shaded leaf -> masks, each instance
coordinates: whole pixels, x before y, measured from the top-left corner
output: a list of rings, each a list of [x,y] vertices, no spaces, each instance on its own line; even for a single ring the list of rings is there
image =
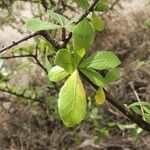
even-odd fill
[[[52,11],[50,11],[49,14],[52,18],[56,20],[61,26],[65,26],[69,21],[67,18],[59,14]]]
[[[74,61],[76,65],[76,67],[77,67],[81,60],[81,59],[85,54],[85,49],[81,49],[75,52],[74,53]]]
[[[98,11],[107,11],[108,9],[108,0],[102,0],[96,5],[95,10]]]
[[[78,5],[79,6],[82,8],[86,8],[85,9],[89,7],[89,5],[88,0],[75,0],[75,1]]]
[[[57,21],[62,27],[67,29],[68,30],[72,32],[75,25],[73,24],[73,20],[70,20],[63,16],[59,14],[52,11],[49,12],[49,13],[51,17]]]
[[[61,51],[57,52],[55,60],[55,64],[60,66],[66,70],[67,72],[72,73],[74,69],[74,61],[73,57],[69,51],[65,49],[62,49],[64,50],[59,50]]]
[[[114,81],[115,81],[119,78],[120,74],[120,70],[118,68],[114,68],[110,70],[109,70],[104,79],[105,79],[105,84],[108,84]]]
[[[53,66],[55,67],[52,67],[48,74],[48,77],[50,81],[56,82],[60,81],[65,78],[68,74],[69,73],[65,71],[62,67],[58,66]]]
[[[95,34],[93,27],[91,25],[88,20],[87,21],[86,19],[82,21],[74,27],[73,34],[73,46],[75,51],[76,49],[76,51],[81,49],[85,49],[86,50],[90,48],[94,40]]]
[[[99,51],[101,52],[97,52],[89,57],[80,64],[80,68],[84,68],[89,67],[87,68],[102,69],[108,69],[117,67],[121,63],[119,59],[116,55],[111,52],[105,51]]]
[[[58,105],[59,112],[60,116],[64,123],[67,127],[71,127],[75,125],[80,123],[84,118],[86,111],[86,98],[84,89],[83,85],[81,81],[77,70],[75,70],[65,83],[63,87],[61,89],[59,94]]]
[[[101,18],[102,17],[97,16],[94,12],[92,15],[92,17],[91,21],[95,29],[95,30],[99,31],[103,31],[105,27],[105,23],[104,22]]]

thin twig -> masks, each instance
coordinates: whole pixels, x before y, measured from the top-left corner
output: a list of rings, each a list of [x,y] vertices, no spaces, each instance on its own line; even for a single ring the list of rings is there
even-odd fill
[[[32,33],[27,36],[26,36],[20,40],[15,42],[15,41],[10,45],[1,49],[0,52],[1,53],[6,51],[16,46],[21,43],[30,39],[33,37],[38,36],[36,35],[40,35],[44,37],[54,48],[59,49],[59,43],[52,38],[46,31],[38,31],[33,33]]]
[[[22,97],[22,98],[34,101],[42,103],[46,103],[45,102],[38,99],[30,98],[32,97],[27,97],[23,94],[18,93],[8,90],[4,89],[0,89],[0,91],[13,95],[18,97]]]
[[[46,74],[48,74],[48,71],[47,70],[41,63],[38,59],[37,56],[32,57],[34,58],[38,66],[39,66],[43,69]]]
[[[0,59],[12,59],[17,58],[30,57],[34,57],[34,55],[32,54],[26,54],[28,55],[23,55],[13,56],[15,55],[11,56],[1,56]]]
[[[38,59],[37,55],[29,54],[25,55],[21,55],[15,56],[4,56],[0,57],[0,59],[11,59],[20,58],[27,57],[31,57],[35,60],[37,65],[42,68],[43,71],[47,74],[48,74],[48,71],[47,70],[41,63]]]
[[[17,46],[19,44],[32,38],[33,37],[34,37],[40,34],[40,32],[35,32],[27,36],[16,42],[15,41],[10,45],[1,49],[0,52],[1,53],[7,50],[12,48],[13,47]]]

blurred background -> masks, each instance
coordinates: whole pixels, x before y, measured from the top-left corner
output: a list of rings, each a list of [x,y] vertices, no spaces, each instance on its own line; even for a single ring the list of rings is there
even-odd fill
[[[13,55],[26,55],[32,52],[36,44],[36,39],[33,38],[23,43],[0,56],[0,68],[0,150],[64,150],[68,149],[73,150],[79,149],[96,150],[150,150],[150,134],[144,131],[131,122],[111,105],[107,101],[103,106],[98,106],[93,103],[93,89],[86,84],[87,93],[87,97],[89,104],[85,120],[78,126],[70,129],[65,127],[60,120],[57,109],[57,101],[59,90],[63,83],[60,83],[56,85],[51,83],[47,78],[41,67],[37,66],[36,62],[31,58],[4,58]],[[92,48],[91,53],[98,50],[109,50],[114,52],[122,61],[121,70],[121,75],[120,79],[111,85],[109,89],[113,95],[118,97],[120,103],[127,105],[139,101],[143,101],[150,102],[150,0],[109,0],[109,6],[110,8],[108,12],[101,14],[106,26],[103,32],[97,33],[95,42]],[[0,47],[6,46],[15,41],[19,40],[29,34],[24,24],[29,18],[38,17],[48,20],[47,10],[56,9],[58,12],[63,14],[68,17],[71,18],[77,14],[82,14],[83,10],[76,6],[76,4],[70,0],[64,8],[62,0],[0,0]],[[51,66],[50,59],[53,53],[51,46],[46,41],[42,40],[38,43],[40,48],[40,55],[38,59],[47,66]],[[49,59],[45,58],[45,49],[50,49],[50,55]],[[135,107],[135,112],[140,114],[139,109]],[[149,114],[150,119],[150,108],[146,108]]]

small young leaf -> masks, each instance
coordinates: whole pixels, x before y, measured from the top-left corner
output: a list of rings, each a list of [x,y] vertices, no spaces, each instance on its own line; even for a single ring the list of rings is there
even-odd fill
[[[76,51],[81,49],[85,49],[86,50],[90,48],[94,40],[95,34],[93,27],[91,25],[88,20],[87,21],[86,19],[82,21],[74,27],[73,34],[73,46],[75,51],[76,49]]]
[[[99,73],[94,70],[90,68],[86,68],[84,69],[80,69],[80,71],[90,79],[95,85],[103,87],[104,85],[104,79]]]
[[[60,81],[65,78],[68,74],[69,73],[65,71],[62,67],[58,66],[54,66],[53,69],[52,67],[48,74],[48,77],[50,81],[56,82]]]
[[[34,31],[49,30],[53,30],[61,28],[61,26],[59,25],[55,25],[57,24],[50,23],[46,21],[43,21],[37,18],[35,18],[28,20],[26,23],[27,30],[28,28],[30,31]]]
[[[72,73],[74,69],[74,62],[73,57],[69,51],[65,49],[58,51],[56,55],[55,62],[56,65],[58,65],[66,70],[67,72]]]
[[[108,0],[102,0],[96,5],[95,10],[98,11],[107,11],[108,9]]]
[[[97,91],[95,98],[97,104],[102,105],[105,101],[105,95],[104,91],[102,87],[100,87]]]
[[[115,81],[119,78],[120,74],[119,75],[120,72],[118,68],[114,68],[110,70],[109,70],[104,79],[105,80],[105,84],[110,84],[111,82]]]
[[[75,1],[81,8],[85,8],[85,9],[89,7],[89,5],[88,0],[75,0]]]
[[[49,14],[52,18],[56,20],[61,26],[65,26],[69,21],[67,18],[59,14],[52,11],[50,11]]]
[[[92,15],[92,17],[91,21],[95,29],[95,30],[99,31],[103,31],[105,27],[105,23],[104,22],[101,18],[102,17],[97,16],[94,12]]]
[[[58,108],[60,116],[64,123],[67,127],[71,127],[75,125],[80,123],[84,118],[86,111],[86,100],[85,91],[82,83],[77,70],[75,70],[65,83],[63,87],[61,89],[59,95],[58,104]]]
[[[111,52],[105,51],[99,51],[101,52],[97,52],[89,57],[85,60],[79,65],[80,68],[84,68],[89,67],[87,68],[101,69],[99,70],[106,69],[114,68],[116,67],[121,63],[117,56]]]

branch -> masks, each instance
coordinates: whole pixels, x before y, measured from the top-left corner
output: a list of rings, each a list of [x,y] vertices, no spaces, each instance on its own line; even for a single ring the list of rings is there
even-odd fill
[[[10,45],[1,49],[0,52],[1,53],[10,49],[16,46],[21,43],[30,39],[33,37],[38,36],[36,35],[40,35],[44,37],[55,49],[59,49],[59,43],[52,38],[46,31],[38,31],[33,33],[32,33],[29,35],[25,37],[20,40],[15,42],[15,41]]]
[[[60,48],[59,45],[59,43],[45,31],[41,31],[40,35],[41,35],[53,46],[56,50]]]
[[[29,40],[27,39],[31,39],[31,38],[36,36],[40,34],[40,32],[35,32],[31,34],[16,42],[15,41],[10,45],[1,49],[0,52],[1,53],[7,50],[12,48],[13,47],[14,47],[23,42]]]
[[[0,89],[0,91],[13,95],[18,97],[22,97],[22,98],[34,101],[42,103],[46,103],[45,102],[38,99],[34,99],[30,97],[27,97],[23,94],[18,93],[8,90],[4,89]]]
[[[33,57],[37,63],[37,65],[41,67],[44,71],[47,75],[48,73],[47,69],[41,64],[42,63],[38,60],[37,56],[33,56]]]
[[[135,114],[129,109],[123,105],[120,104],[116,101],[119,101],[117,97],[112,96],[108,91],[104,89],[106,97],[106,100],[112,105],[116,108],[122,113],[130,120],[135,123],[141,128],[149,132],[150,132],[150,124],[145,121]],[[91,82],[81,71],[80,73],[87,82],[96,90],[98,90],[99,87]]]
[[[15,56],[4,56],[0,57],[0,59],[11,59],[20,58],[27,57],[31,57],[35,60],[37,65],[42,68],[43,71],[47,74],[48,74],[48,71],[47,70],[41,63],[38,59],[37,55],[29,54],[25,55],[21,55]]]
[[[26,54],[28,55],[23,55],[13,56],[15,55],[11,56],[1,56],[0,59],[13,59],[17,58],[30,57],[34,57],[34,55],[32,54]]]

